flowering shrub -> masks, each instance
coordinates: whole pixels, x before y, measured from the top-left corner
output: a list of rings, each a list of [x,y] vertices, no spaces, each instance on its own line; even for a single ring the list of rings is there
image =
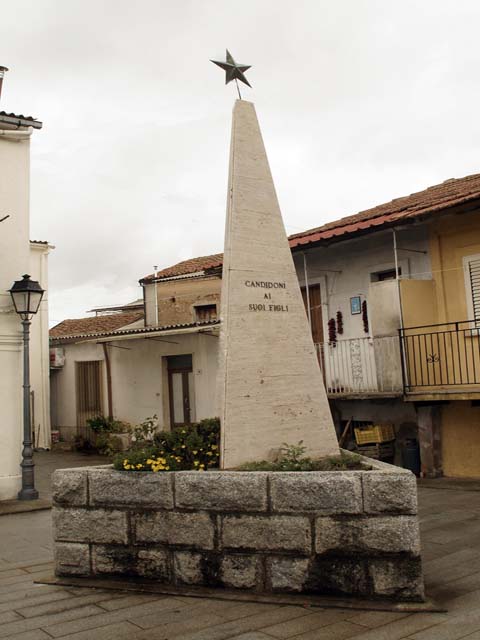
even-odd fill
[[[203,420],[192,425],[176,428],[171,431],[161,431],[154,434],[153,441],[145,439],[137,439],[131,449],[116,456],[113,463],[115,469],[129,471],[148,471],[157,472],[161,471],[192,470],[204,471],[209,468],[218,467],[219,457],[220,424],[218,418]]]

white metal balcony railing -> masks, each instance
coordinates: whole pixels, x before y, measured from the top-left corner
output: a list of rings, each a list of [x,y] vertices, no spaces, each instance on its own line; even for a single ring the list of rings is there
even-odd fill
[[[399,341],[395,335],[386,337],[368,338],[370,337],[339,340],[335,343],[319,343],[315,344],[319,361],[328,395],[341,395],[387,393],[401,393],[403,388]]]

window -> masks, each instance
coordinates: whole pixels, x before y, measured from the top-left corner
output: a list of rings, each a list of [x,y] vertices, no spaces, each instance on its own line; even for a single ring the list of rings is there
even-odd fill
[[[82,427],[86,427],[88,418],[94,418],[102,413],[102,361],[84,361],[82,362],[76,362],[76,385],[77,407],[77,426]]]
[[[169,384],[170,417],[171,427],[177,427],[195,422],[195,408],[194,381],[192,365],[192,354],[184,354],[186,355],[172,356],[167,357],[168,378]]]
[[[469,320],[474,320],[480,323],[480,254],[469,256],[465,256],[463,259],[463,263],[466,292],[466,302],[468,317]]]
[[[376,282],[396,279],[396,273],[395,268],[382,271],[371,273],[371,282]],[[401,277],[401,269],[399,266],[398,273]]]
[[[217,319],[217,304],[205,304],[201,305],[195,306],[195,321],[199,322],[203,322],[212,321]]]

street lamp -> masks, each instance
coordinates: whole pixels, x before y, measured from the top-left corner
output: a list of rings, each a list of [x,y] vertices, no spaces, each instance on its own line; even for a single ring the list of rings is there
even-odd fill
[[[23,382],[23,427],[24,431],[22,457],[22,487],[18,495],[18,500],[33,500],[38,498],[38,493],[34,485],[34,469],[30,409],[30,373],[29,350],[30,330],[31,318],[38,311],[44,292],[38,282],[31,280],[29,275],[25,274],[22,280],[16,281],[9,291],[16,313],[22,318],[24,351]]]

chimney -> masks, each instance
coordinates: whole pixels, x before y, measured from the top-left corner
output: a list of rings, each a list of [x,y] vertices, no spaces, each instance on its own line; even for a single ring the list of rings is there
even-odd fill
[[[1,98],[2,89],[3,79],[6,71],[7,73],[8,69],[9,68],[0,65],[0,100]]]

